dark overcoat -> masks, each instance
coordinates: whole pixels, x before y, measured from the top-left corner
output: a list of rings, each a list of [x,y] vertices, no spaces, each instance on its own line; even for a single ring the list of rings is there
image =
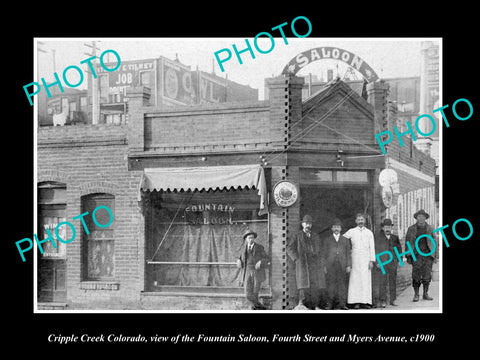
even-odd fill
[[[423,255],[418,253],[415,247],[415,243],[417,238],[417,224],[412,224],[407,230],[405,238],[405,242],[408,242],[413,250],[416,258]],[[435,250],[429,257],[438,259],[438,242],[435,236],[434,236],[432,227],[428,224],[426,224],[427,228],[426,232],[436,241],[434,246],[431,241],[427,238],[427,244],[429,249],[428,253],[432,252],[433,247],[435,246]],[[406,257],[412,261],[411,254],[407,254]],[[405,245],[405,250],[408,251],[407,244]]]
[[[264,248],[261,244],[254,243],[252,253],[248,255],[246,241],[242,246],[239,253],[239,258],[241,262],[242,276],[242,286],[244,285],[247,268],[246,263],[247,265],[247,256],[252,256],[253,256],[253,261],[255,264],[259,261],[261,261],[260,269],[256,270],[255,273],[256,281],[263,282],[266,278],[266,274],[265,270],[268,266],[269,262],[269,257],[266,252]]]
[[[300,231],[291,238],[290,238],[286,248],[288,256],[295,262],[296,276],[296,284],[298,289],[315,288],[326,288],[326,283],[324,269],[324,255],[322,249],[322,244],[319,235],[312,233],[310,238],[302,231]]]
[[[398,252],[402,254],[402,247],[399,240],[398,236],[393,234],[390,235],[390,239],[387,238],[383,230],[381,230],[376,233],[374,238],[375,242],[375,249],[376,255],[385,251],[390,251],[392,254],[392,261],[386,264],[384,268],[389,268],[391,267],[396,268],[398,261],[397,256],[395,256],[394,247],[396,247]]]

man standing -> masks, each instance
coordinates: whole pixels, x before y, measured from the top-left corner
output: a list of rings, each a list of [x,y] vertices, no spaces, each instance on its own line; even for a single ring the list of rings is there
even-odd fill
[[[351,244],[350,240],[341,235],[342,225],[340,219],[335,219],[333,222],[331,227],[332,233],[323,240],[323,244],[325,256],[325,263],[326,281],[329,299],[329,309],[336,308],[346,310],[347,292],[347,275],[351,269]],[[334,306],[336,300],[338,306]]]
[[[374,307],[379,303],[382,308],[386,307],[387,289],[387,285],[388,285],[390,297],[390,305],[397,306],[396,301],[396,290],[397,268],[398,260],[394,256],[392,261],[384,266],[385,274],[381,271],[380,266],[377,261],[375,263],[376,267],[373,271],[373,287]],[[385,251],[389,251],[393,254],[395,253],[393,249],[395,246],[401,254],[402,248],[398,237],[392,233],[393,222],[387,218],[381,222],[381,230],[375,234],[375,249],[377,254]]]
[[[299,303],[296,309],[314,309],[320,307],[322,298],[322,294],[325,289],[325,276],[323,262],[324,262],[322,248],[319,236],[311,232],[312,224],[312,217],[309,215],[305,215],[302,220],[302,230],[293,236],[287,244],[287,253],[295,264],[296,274],[296,282],[299,293]]]
[[[241,249],[239,258],[237,260],[237,267],[243,269],[243,281],[246,298],[249,300],[252,306],[252,310],[265,310],[266,308],[259,300],[258,296],[261,284],[266,278],[265,268],[270,265],[269,258],[265,251],[263,246],[254,241],[257,237],[257,233],[251,230],[247,229],[243,236],[244,244]]]
[[[408,242],[413,250],[416,260],[413,259],[411,254],[406,255],[408,263],[412,265],[412,283],[414,290],[414,296],[413,301],[415,302],[419,301],[419,289],[421,284],[423,284],[423,300],[433,300],[433,298],[429,296],[428,291],[431,280],[432,268],[434,262],[437,262],[438,258],[438,245],[434,235],[433,234],[432,229],[426,221],[430,216],[423,209],[416,212],[414,216],[416,223],[409,227],[407,231],[405,241]],[[416,239],[422,235],[429,235],[436,243],[432,244],[431,240],[424,236],[419,240],[417,246],[421,253],[432,255],[426,256],[420,255],[415,246]],[[431,250],[435,247],[434,251]]]
[[[356,221],[357,227],[348,230],[343,236],[351,240],[352,249],[351,253],[352,259],[352,268],[350,273],[348,293],[348,304],[355,304],[355,309],[359,309],[360,305],[367,308],[371,306],[372,302],[371,270],[376,259],[375,256],[374,237],[372,232],[365,227],[365,215],[359,212],[356,216]]]

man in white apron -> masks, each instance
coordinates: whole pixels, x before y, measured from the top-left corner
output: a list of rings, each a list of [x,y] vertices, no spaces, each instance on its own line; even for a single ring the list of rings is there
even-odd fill
[[[372,232],[365,227],[365,215],[360,213],[356,215],[356,221],[357,227],[348,230],[343,236],[351,240],[352,250],[351,249],[352,263],[349,281],[347,303],[354,304],[357,310],[362,304],[362,307],[369,307],[372,303],[372,286],[371,269],[373,268],[375,260],[374,237]]]

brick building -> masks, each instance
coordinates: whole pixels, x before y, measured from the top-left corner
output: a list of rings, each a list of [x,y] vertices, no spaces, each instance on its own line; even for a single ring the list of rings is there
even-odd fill
[[[122,61],[119,69],[114,72],[108,72],[97,63],[96,71],[99,75],[99,81],[94,80],[91,75],[87,78],[89,82],[88,91],[91,106],[88,118],[98,117],[98,123],[125,123],[125,117],[127,113],[127,103],[126,96],[127,90],[134,87],[143,86],[150,90],[149,104],[160,108],[165,106],[192,105],[233,101],[241,101],[258,100],[258,90],[229,80],[218,76],[213,73],[208,73],[198,69],[194,70],[189,66],[182,63],[178,59],[172,60],[160,55],[158,58],[152,59],[132,60]],[[92,114],[96,110],[99,115]]]
[[[127,123],[38,128],[38,235],[43,234],[42,230],[102,205],[110,206],[114,214],[114,223],[106,229],[94,228],[87,235],[79,222],[75,222],[77,238],[69,244],[48,249],[39,259],[39,308],[174,310],[229,310],[248,309],[234,262],[246,227],[253,229],[271,257],[271,265],[260,295],[273,310],[291,309],[298,303],[293,266],[286,254],[286,240],[300,229],[300,218],[307,213],[313,216],[315,232],[325,236],[333,217],[343,220],[345,230],[354,226],[354,213],[364,211],[368,216],[368,226],[375,231],[387,212],[378,178],[382,169],[388,167],[397,170],[399,185],[388,211],[401,229],[413,222],[412,210],[422,205],[430,210],[434,218],[436,210],[429,192],[434,183],[435,165],[433,160],[419,151],[406,139],[407,147],[389,146],[388,157],[382,156],[374,135],[395,122],[395,110],[388,102],[388,87],[381,81],[367,84],[368,100],[364,99],[341,80],[334,81],[306,100],[302,100],[303,78],[282,76],[265,80],[269,90],[269,100],[219,103],[179,107],[158,108],[151,105],[150,91],[142,87],[127,89],[129,117]],[[298,191],[298,199],[287,208],[276,204],[273,191],[281,180],[292,182]],[[408,278],[402,269],[399,282],[406,285]],[[65,238],[71,238],[71,230],[67,228]]]

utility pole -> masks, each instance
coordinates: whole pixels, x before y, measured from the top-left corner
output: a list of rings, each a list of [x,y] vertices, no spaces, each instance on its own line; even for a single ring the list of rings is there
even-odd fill
[[[92,124],[99,124],[99,118],[100,108],[99,103],[100,97],[100,93],[98,89],[98,83],[99,79],[94,79],[91,73],[92,93]],[[91,57],[96,56],[98,49],[98,51],[101,49],[97,48],[97,42],[92,40],[91,44],[85,43],[84,45],[91,49],[91,53],[83,53]],[[88,69],[87,72],[91,72]]]

